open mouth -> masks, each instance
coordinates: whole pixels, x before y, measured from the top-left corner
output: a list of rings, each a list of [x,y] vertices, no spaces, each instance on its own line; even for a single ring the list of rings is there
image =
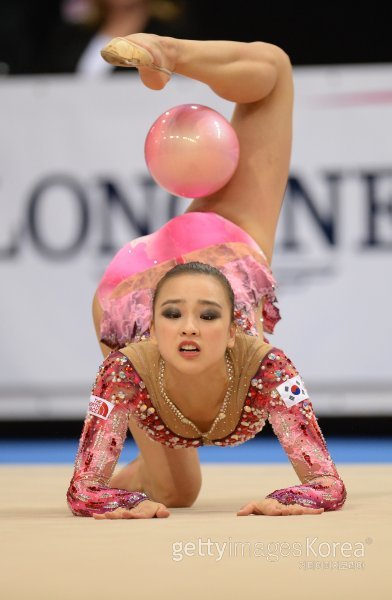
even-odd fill
[[[197,345],[193,344],[182,344],[179,348],[180,352],[185,353],[196,353],[200,352],[200,348]]]

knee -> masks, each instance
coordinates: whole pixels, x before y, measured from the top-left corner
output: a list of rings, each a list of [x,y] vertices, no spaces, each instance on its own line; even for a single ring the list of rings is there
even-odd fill
[[[163,502],[167,508],[182,508],[191,507],[197,499],[198,494],[192,495],[186,494],[181,495],[174,495],[168,498],[167,502]]]
[[[194,503],[198,496],[200,491],[201,485],[190,488],[182,490],[174,490],[166,491],[156,494],[154,499],[158,502],[163,503],[166,507],[171,508],[180,508],[191,507]]]

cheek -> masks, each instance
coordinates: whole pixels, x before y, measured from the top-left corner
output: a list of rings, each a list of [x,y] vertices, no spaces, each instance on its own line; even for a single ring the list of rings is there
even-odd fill
[[[154,333],[156,338],[164,342],[165,338],[166,338],[175,332],[175,322],[176,321],[157,317],[159,318],[155,321],[154,328]]]
[[[211,340],[216,340],[217,342],[221,341],[222,343],[226,342],[229,336],[229,329],[221,323],[218,325],[206,328],[204,335]]]

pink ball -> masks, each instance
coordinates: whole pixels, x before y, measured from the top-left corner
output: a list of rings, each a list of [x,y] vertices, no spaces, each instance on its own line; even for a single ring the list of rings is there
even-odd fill
[[[224,186],[232,177],[237,167],[239,158],[239,143],[237,135],[228,120],[216,111],[206,106],[194,104],[183,104],[165,111],[152,125],[147,135],[145,143],[145,159],[151,175],[160,186],[175,195],[187,198],[195,198],[211,194]]]

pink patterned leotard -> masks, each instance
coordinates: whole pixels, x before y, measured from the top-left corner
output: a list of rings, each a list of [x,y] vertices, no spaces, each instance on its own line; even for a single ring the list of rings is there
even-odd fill
[[[85,516],[114,510],[119,507],[131,508],[148,498],[144,493],[109,488],[109,482],[122,449],[131,416],[152,440],[172,448],[199,447],[206,443],[219,446],[239,445],[254,437],[269,419],[302,484],[274,491],[267,496],[285,504],[297,503],[305,506],[336,510],[343,506],[346,496],[345,487],[329,454],[310,401],[301,389],[302,383],[294,366],[281,350],[270,348],[262,350],[264,342],[257,337],[254,317],[261,304],[265,332],[271,333],[280,317],[275,302],[275,281],[264,255],[253,239],[240,228],[217,214],[195,212],[182,215],[173,219],[156,232],[125,245],[112,260],[99,285],[97,293],[103,312],[101,327],[101,340],[113,350],[102,364],[97,375],[77,454],[74,473],[67,494],[69,506],[75,515]],[[241,332],[231,353],[234,366],[236,386],[232,408],[211,432],[210,439],[197,438],[193,429],[179,423],[172,424],[156,387],[159,357],[148,342],[153,292],[159,279],[175,264],[195,260],[208,263],[222,270],[232,285],[235,296],[235,316]],[[281,388],[287,385],[289,392]]]
[[[346,498],[346,489],[330,456],[305,388],[301,389],[302,381],[295,367],[281,350],[270,347],[268,352],[258,364],[250,381],[242,378],[240,372],[237,377],[238,395],[242,398],[239,413],[232,416],[228,415],[229,429],[223,437],[219,437],[219,430],[211,432],[211,439],[205,442],[191,430],[185,435],[171,429],[161,417],[157,410],[158,402],[153,390],[148,388],[128,357],[120,351],[112,351],[101,365],[92,389],[93,397],[85,422],[76,460],[74,474],[67,493],[69,506],[75,515],[90,516],[94,513],[109,511],[121,506],[131,508],[148,497],[143,494],[108,488],[109,481],[122,449],[126,435],[129,416],[133,417],[141,429],[153,440],[172,448],[199,447],[205,443],[220,446],[239,445],[254,437],[268,420],[299,477],[301,484],[273,491],[267,498],[274,498],[283,504],[295,504],[332,511],[342,508]],[[250,341],[249,336],[242,335],[249,347],[259,341]],[[131,345],[143,350],[143,344],[152,344],[147,341]],[[295,395],[301,392],[303,399],[296,403]],[[232,357],[236,366],[236,353],[234,348]]]

